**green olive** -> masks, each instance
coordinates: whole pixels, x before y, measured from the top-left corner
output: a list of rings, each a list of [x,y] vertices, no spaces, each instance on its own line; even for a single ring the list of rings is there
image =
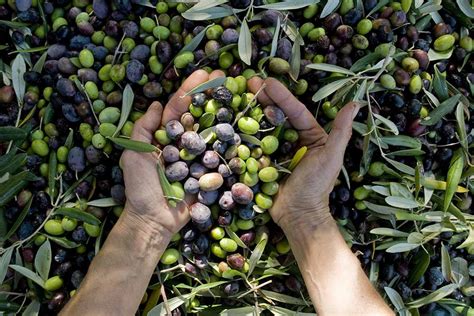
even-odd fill
[[[108,123],[101,123],[99,126],[99,132],[102,136],[107,137],[112,137],[115,132],[115,131],[117,128],[114,124]]]
[[[413,75],[410,80],[409,85],[409,91],[413,94],[417,94],[421,91],[423,84],[421,77],[418,75]]]
[[[269,155],[273,153],[278,149],[279,143],[278,138],[274,136],[270,135],[266,135],[261,141],[261,147],[263,151],[263,153]]]
[[[148,17],[142,17],[140,21],[140,26],[145,32],[150,33],[151,33],[156,25],[156,23],[152,18]]]
[[[225,237],[225,232],[224,228],[220,227],[216,227],[212,229],[210,233],[212,238],[215,240],[219,240]]]
[[[244,159],[242,160],[247,160],[250,156],[250,150],[248,146],[242,144],[237,147],[237,151],[239,158]]]
[[[383,74],[380,78],[380,84],[386,89],[387,89],[391,90],[396,88],[396,82],[392,75],[388,74]]]
[[[153,33],[154,37],[158,39],[158,40],[162,40],[164,41],[168,39],[171,33],[169,29],[168,28],[164,26],[159,25],[155,27],[154,26]]]
[[[279,186],[277,182],[273,181],[271,182],[267,182],[262,184],[261,187],[262,192],[270,196],[272,196],[278,193]]]
[[[292,129],[286,129],[283,134],[283,136],[284,140],[288,141],[292,143],[294,143],[298,140],[299,136],[298,132],[296,130]]]
[[[250,117],[243,117],[238,120],[238,127],[243,133],[252,135],[257,133],[260,127],[258,122],[252,118]]]
[[[48,145],[44,140],[40,139],[36,139],[32,141],[31,147],[34,153],[42,157],[44,157],[48,155],[49,153],[49,149]]]
[[[59,289],[63,286],[63,279],[59,276],[53,276],[45,281],[44,285],[44,289],[48,291],[55,291]]]
[[[276,245],[276,249],[279,254],[287,254],[291,249],[288,241],[285,237],[284,239],[277,243]]]
[[[353,194],[355,199],[359,200],[363,200],[367,198],[370,192],[371,191],[367,189],[363,186],[361,186],[355,189]]]
[[[374,162],[370,164],[368,172],[369,175],[375,177],[379,177],[383,175],[385,171],[384,170],[385,165],[381,162]]]
[[[434,49],[437,51],[446,51],[453,47],[455,40],[454,36],[450,34],[446,34],[437,38],[434,42]]]
[[[91,68],[94,63],[94,57],[91,51],[87,49],[83,49],[79,54],[79,60],[82,66],[86,68]]]
[[[167,248],[163,253],[160,259],[160,262],[163,264],[167,265],[171,265],[177,262],[180,257],[180,255],[179,251],[173,248]]]
[[[67,160],[67,156],[69,151],[67,147],[65,146],[60,146],[57,150],[57,158],[58,162],[63,163],[65,163]]]
[[[83,225],[84,229],[89,236],[94,237],[94,238],[99,236],[100,234],[100,226],[87,223],[83,223]]]
[[[253,221],[252,220],[248,220],[238,219],[236,222],[237,227],[241,230],[249,230],[253,228],[254,228],[255,225]]]
[[[245,160],[246,165],[246,168],[247,172],[251,174],[255,174],[257,173],[259,168],[259,164],[257,160],[255,158],[251,157],[250,157]]]
[[[250,187],[251,187],[257,184],[259,180],[258,174],[252,174],[247,171],[239,176],[239,181],[245,184]]]
[[[95,148],[100,149],[104,148],[107,142],[105,138],[105,137],[98,133],[96,134],[94,134],[91,140],[92,144]]]
[[[233,240],[229,238],[222,238],[219,242],[220,247],[225,251],[228,252],[234,252],[236,251],[238,247],[237,243]]]
[[[61,221],[52,219],[50,220],[49,220],[45,223],[44,228],[45,230],[48,234],[56,236],[61,235],[64,233],[64,230],[61,224]]]
[[[64,230],[65,231],[69,232],[74,230],[77,226],[77,220],[72,218],[64,217],[61,222],[61,225]]]
[[[154,137],[155,139],[159,144],[164,146],[169,144],[171,143],[171,139],[168,137],[166,131],[161,129],[156,131],[155,130]]]
[[[273,203],[272,197],[260,192],[255,195],[255,201],[257,205],[258,206],[263,209],[269,209],[272,207]]]
[[[189,64],[194,62],[194,55],[192,52],[187,51],[180,53],[174,60],[174,64],[176,68],[180,69],[184,68]]]
[[[212,254],[219,258],[223,258],[222,259],[226,258],[227,254],[227,252],[221,248],[221,246],[217,243],[213,243],[212,245],[211,243],[210,249]]]
[[[120,118],[120,111],[121,110],[116,107],[108,107],[106,108],[100,112],[99,117],[99,121],[102,123],[109,123],[113,124],[117,122]]]
[[[261,169],[258,174],[259,179],[264,182],[272,182],[278,179],[278,172],[276,168],[272,167],[266,167],[262,169]]]
[[[371,20],[367,19],[363,19],[359,21],[356,27],[357,33],[363,35],[365,35],[369,33],[372,29],[372,24]]]

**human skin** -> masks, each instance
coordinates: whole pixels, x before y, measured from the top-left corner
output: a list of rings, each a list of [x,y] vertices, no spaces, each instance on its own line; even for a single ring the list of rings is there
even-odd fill
[[[393,315],[391,311],[369,282],[358,261],[347,246],[329,212],[329,195],[341,168],[345,149],[350,138],[352,120],[358,110],[358,105],[353,103],[346,105],[335,119],[331,133],[327,135],[307,109],[278,81],[270,78],[265,81],[256,77],[248,81],[248,88],[255,93],[259,90],[258,100],[263,105],[276,104],[283,110],[294,128],[299,131],[301,145],[308,146],[308,152],[294,171],[282,184],[270,213],[274,221],[281,226],[287,236],[314,305],[320,315]],[[182,202],[173,208],[168,205],[162,191],[156,170],[157,156],[149,153],[139,153],[126,150],[122,157],[127,200],[123,213],[109,235],[103,247],[93,261],[85,278],[78,291],[62,311],[62,315],[131,315],[135,314],[150,279],[173,234],[179,231],[189,220],[187,204]],[[193,73],[175,94],[164,109],[158,102],[153,102],[145,115],[135,123],[131,139],[153,143],[153,132],[170,120],[177,119],[189,108],[190,96],[182,97],[197,85],[224,74],[220,70],[209,74],[201,70]]]

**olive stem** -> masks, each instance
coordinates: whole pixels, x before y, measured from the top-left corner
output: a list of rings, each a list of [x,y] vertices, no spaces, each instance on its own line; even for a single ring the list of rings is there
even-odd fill
[[[253,286],[252,284],[252,288],[249,290],[238,296],[237,299],[239,299],[246,296],[247,295],[258,290],[259,289],[273,282],[271,281],[273,280],[269,280],[263,283],[258,285],[259,286]],[[251,284],[250,282],[249,284]]]
[[[264,82],[262,85],[244,109],[244,110],[238,113],[232,125],[233,127],[237,123],[239,119],[243,117],[248,110],[250,109],[251,105],[257,98],[260,93],[265,89],[266,85]]]

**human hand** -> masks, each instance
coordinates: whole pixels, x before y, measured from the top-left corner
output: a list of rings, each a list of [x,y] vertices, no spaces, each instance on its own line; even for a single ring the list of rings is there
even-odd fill
[[[274,78],[263,79],[255,77],[248,81],[248,89],[255,93],[265,84],[264,88],[258,96],[259,102],[264,106],[272,104],[279,106],[286,115],[290,123],[299,133],[299,145],[308,147],[308,151],[289,177],[282,182],[270,213],[274,221],[284,229],[299,229],[308,225],[312,229],[327,222],[332,218],[329,209],[329,195],[332,190],[343,163],[344,153],[352,132],[352,121],[359,109],[359,104],[351,102],[341,109],[333,123],[329,136],[318,123],[313,115],[307,110],[306,106],[296,99],[293,95],[284,85]]]
[[[158,155],[154,153],[142,153],[125,150],[121,160],[124,173],[127,200],[124,211],[132,220],[136,220],[146,229],[152,232],[165,232],[171,235],[179,231],[190,219],[187,207],[190,197],[185,198],[188,203],[183,202],[178,203],[176,207],[169,206],[162,190],[157,171]],[[179,120],[182,113],[186,112],[191,102],[191,96],[182,97],[189,91],[198,85],[205,82],[214,77],[224,75],[220,72],[216,72],[210,75],[202,70],[197,70],[186,80],[169,101],[164,109],[160,103],[156,101],[152,103],[146,113],[135,123],[132,134],[131,139],[148,143],[158,144],[154,141],[153,133],[161,126],[171,120]]]

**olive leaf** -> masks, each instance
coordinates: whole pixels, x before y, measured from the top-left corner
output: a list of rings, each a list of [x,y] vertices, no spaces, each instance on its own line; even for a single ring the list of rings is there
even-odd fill
[[[48,193],[51,199],[52,202],[55,197],[56,197],[57,193],[56,183],[57,169],[57,158],[56,153],[55,151],[51,151],[49,158],[48,171]]]
[[[300,49],[301,51],[300,45],[297,40],[296,42],[295,40],[292,47],[292,51],[290,59],[290,69],[289,74],[291,78],[295,81],[297,81],[300,72],[301,60],[301,54]]]
[[[432,84],[434,92],[438,98],[442,101],[443,101],[449,98],[448,89],[448,88],[445,75],[441,74],[441,73],[436,65],[435,64],[434,70],[435,74],[434,72],[433,80]]]
[[[268,241],[268,237],[264,238],[262,238],[255,247],[249,259],[249,269],[246,276],[250,276],[255,268],[263,253],[265,249],[266,245]]]
[[[448,251],[446,246],[442,244],[441,247],[441,267],[443,276],[446,281],[449,282],[451,281],[451,275],[452,271],[451,266],[451,259]]]
[[[399,135],[395,136],[393,135],[389,135],[387,136],[383,136],[379,138],[385,143],[392,146],[407,147],[407,148],[420,149],[422,145],[421,141],[419,139],[415,138],[405,135]]]
[[[270,56],[267,56],[262,64],[269,58],[274,57],[276,53],[278,45],[278,41],[280,32],[281,25],[280,16],[278,16],[277,21],[274,32],[271,47]],[[261,69],[260,62],[259,60],[259,69]]]
[[[261,146],[261,141],[256,137],[251,135],[240,133],[239,134],[239,135],[242,141],[253,145],[260,146]]]
[[[301,35],[298,30],[297,26],[290,20],[289,19],[285,19],[283,25],[282,23],[282,28],[286,34],[293,42],[297,42],[300,45],[304,45],[304,41]]]
[[[204,37],[206,33],[207,29],[214,25],[213,23],[208,25],[194,37],[193,36],[192,40],[183,47],[176,56],[182,53],[183,52],[189,51],[192,52],[198,47]]]
[[[188,10],[182,13],[182,17],[188,20],[199,21],[215,19],[233,15],[235,13],[234,12],[231,7],[227,6],[220,6],[216,7],[212,7],[207,9],[201,10],[190,11]]]
[[[175,310],[176,309],[180,306],[187,302],[192,295],[190,294],[185,294],[187,295],[182,295],[171,298],[166,301],[166,305],[167,307],[166,309],[165,304],[165,302],[163,302],[153,308],[148,312],[147,316],[164,316],[168,315],[167,310],[167,308],[171,310]]]
[[[325,85],[321,88],[313,95],[312,99],[315,103],[322,100],[335,92],[340,89],[347,84],[353,79],[350,78],[344,78],[332,82],[326,85]]]
[[[39,73],[41,73],[45,62],[47,58],[47,52],[48,51],[44,52],[36,62],[31,70]]]
[[[39,275],[28,269],[24,267],[17,265],[10,264],[9,267],[14,270],[31,280],[36,283],[42,287],[44,287],[44,281]]]
[[[434,13],[442,9],[443,8],[441,5],[437,4],[429,3],[427,3],[419,8],[418,7],[418,11],[421,15]],[[435,22],[438,23],[440,22]]]
[[[398,170],[409,175],[415,176],[415,169],[407,165],[395,160],[389,158],[384,155],[384,159],[388,162],[394,167]]]
[[[203,92],[209,89],[213,89],[223,85],[225,82],[227,78],[225,77],[218,77],[211,80],[209,80],[203,83],[198,85],[192,89],[182,96],[183,97],[194,94],[198,93]]]
[[[315,314],[313,313],[297,312],[278,306],[269,305],[268,310],[272,312],[273,315],[278,316],[314,316]],[[245,315],[255,315],[255,313],[252,314],[249,313]]]
[[[225,229],[226,233],[230,238],[236,242],[239,247],[246,249],[248,249],[248,246],[244,243],[243,242],[236,233],[228,227],[223,228]]]
[[[0,25],[4,25],[10,28],[14,28],[15,29],[24,27],[28,27],[29,25],[28,23],[16,21],[12,21],[0,20]]]
[[[0,206],[4,206],[7,203],[22,189],[27,185],[29,181],[32,181],[38,179],[31,172],[27,171],[23,171],[10,177],[7,181],[0,183]]]
[[[472,19],[474,19],[474,10],[469,0],[456,0],[456,2],[460,10],[467,16]]]
[[[48,278],[49,273],[50,269],[52,256],[51,245],[48,239],[39,247],[35,257],[34,266],[36,271],[45,282]]]
[[[468,151],[468,143],[465,120],[464,109],[464,105],[460,102],[459,102],[456,108],[455,114],[457,123],[457,131],[459,136],[459,140],[462,146],[467,153]]]
[[[411,209],[419,207],[418,203],[415,200],[402,197],[394,196],[390,196],[385,198],[385,202],[389,205],[398,208],[407,209]]]
[[[342,67],[335,65],[323,63],[314,63],[306,66],[307,68],[324,71],[328,72],[346,74],[346,75],[355,76],[356,74],[352,71]]]
[[[268,298],[272,300],[281,302],[287,304],[294,305],[307,306],[308,304],[307,302],[299,298],[294,297],[287,295],[271,291],[265,290],[261,290],[262,294]]]
[[[433,49],[431,49],[428,51],[428,55],[429,61],[445,60],[451,58],[454,48],[444,52],[438,52]]]
[[[196,4],[186,11],[187,12],[191,12],[200,11],[212,8],[217,6],[228,2],[228,0],[201,0],[196,3]]]
[[[61,207],[61,208],[56,209],[55,214],[63,215],[80,221],[94,225],[98,225],[101,223],[99,219],[93,215],[84,211],[78,210],[80,209],[65,207]]]
[[[39,312],[41,307],[41,303],[37,300],[32,300],[31,302],[26,308],[22,314],[22,316],[35,316],[39,315]],[[17,308],[16,311],[18,310]]]
[[[308,149],[306,146],[303,146],[297,151],[291,160],[289,165],[288,166],[288,170],[293,171],[305,155]]]
[[[100,207],[104,208],[116,206],[121,204],[117,202],[117,201],[110,197],[108,198],[102,198],[86,202],[88,206]]]
[[[119,122],[113,136],[114,137],[119,133],[127,121],[133,105],[134,95],[133,91],[130,85],[128,84],[127,84],[123,92],[121,114]]]
[[[390,228],[386,228],[382,227],[380,228],[375,228],[370,231],[371,234],[386,236],[393,237],[407,237],[409,234],[405,232]]]
[[[157,163],[157,168],[161,187],[163,191],[165,197],[167,197],[168,202],[171,206],[175,207],[176,205],[176,200],[172,198],[176,196],[174,190],[165,174],[165,172],[164,168],[160,162]]]
[[[249,65],[251,64],[252,50],[252,42],[251,35],[247,22],[248,21],[244,19],[241,26],[240,31],[238,42],[238,50],[240,59],[246,64]]]
[[[118,137],[106,137],[114,143],[128,150],[130,150],[138,152],[153,152],[157,150],[155,146],[145,142],[134,140]]]
[[[421,245],[419,244],[414,244],[410,243],[400,242],[386,249],[386,252],[391,253],[396,253],[407,252],[417,248]]]
[[[0,284],[3,284],[4,279],[5,279],[12,256],[14,248],[15,247],[10,247],[6,249],[6,250],[3,254],[0,259]]]
[[[3,126],[1,127],[0,128],[0,142],[7,141],[21,141],[25,140],[27,136],[27,132],[23,129],[18,127],[7,126]]]
[[[408,280],[408,282],[410,286],[414,286],[426,272],[430,264],[430,256],[428,252],[421,248],[420,249],[413,258],[411,264],[410,272]]]
[[[449,295],[453,292],[458,288],[458,284],[451,284],[444,286],[433,292],[421,298],[408,303],[407,302],[407,307],[410,308],[418,308],[428,304],[432,302],[435,302]]]
[[[30,196],[30,198],[10,228],[10,229],[1,239],[4,241],[9,239],[16,231],[20,226],[27,215],[31,206],[33,200]]]
[[[215,120],[215,116],[213,113],[207,112],[206,112],[199,118],[199,122],[200,129],[206,129],[210,127],[211,127]]]
[[[455,95],[442,102],[438,107],[431,111],[427,117],[422,121],[421,122],[422,125],[433,126],[449,113],[453,111],[453,110],[460,98],[460,95]]]
[[[27,157],[27,153],[16,154],[15,156],[15,151],[13,150],[7,154],[1,157],[0,158],[0,176],[4,175],[6,173],[12,174],[20,168],[25,162]],[[7,159],[2,159],[2,158],[6,158]]]
[[[334,12],[339,5],[341,1],[342,0],[328,0],[322,11],[320,15],[320,19],[322,19]]]
[[[387,294],[387,295],[394,306],[398,312],[400,312],[406,308],[402,298],[397,291],[389,287],[384,287],[384,289]]]
[[[285,1],[255,6],[255,8],[262,9],[283,10],[291,10],[303,8],[308,6],[311,5],[319,3],[319,0],[293,0],[289,1]]]
[[[447,186],[443,206],[443,211],[446,212],[457,189],[458,185],[460,181],[465,162],[465,158],[462,149],[455,150],[455,152],[451,160],[447,176]]]
[[[15,58],[12,64],[12,81],[14,90],[19,104],[22,105],[25,92],[26,88],[26,84],[23,76],[26,71],[26,66],[25,61],[22,55],[18,54]]]
[[[72,241],[65,237],[58,237],[45,234],[45,235],[47,238],[61,247],[68,249],[72,249],[76,248],[80,246],[81,245],[77,243],[73,241]]]

